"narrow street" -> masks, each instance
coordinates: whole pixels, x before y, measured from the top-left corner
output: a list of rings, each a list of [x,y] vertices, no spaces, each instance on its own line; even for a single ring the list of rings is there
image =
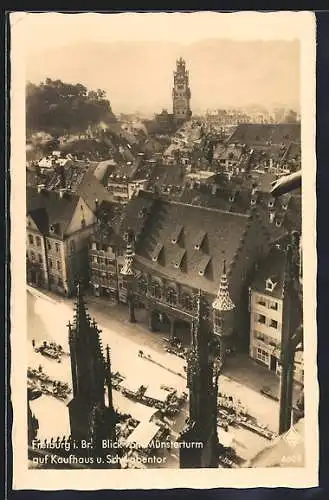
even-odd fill
[[[111,358],[113,371],[118,371],[135,384],[141,384],[156,388],[163,384],[174,387],[180,392],[186,391],[186,380],[183,376],[185,361],[176,356],[165,352],[163,334],[149,332],[142,322],[133,325],[128,322],[126,308],[100,303],[88,297],[87,302],[90,315],[95,318],[101,330],[101,337],[104,347],[108,344],[111,349]],[[61,344],[64,350],[68,352],[68,322],[74,320],[73,300],[47,295],[38,290],[28,289],[27,293],[28,309],[28,337],[29,365],[36,368],[41,363],[45,372],[58,380],[71,382],[69,356],[63,356],[61,364],[43,357],[33,351],[31,342],[33,338],[37,343],[47,339]],[[260,423],[265,424],[273,431],[277,431],[278,403],[245,386],[225,376],[221,376],[219,382],[220,392],[233,396],[249,409],[249,413],[258,419]],[[40,421],[40,438],[49,437],[49,430],[52,429],[52,434],[61,435],[69,435],[69,423],[66,405],[50,397],[44,396],[30,403],[32,410]],[[241,457],[247,459],[263,447],[269,441],[244,429],[235,427],[229,430],[234,436],[234,446]],[[172,439],[175,440],[187,416],[187,408],[181,411],[173,425]],[[178,467],[178,457],[174,453],[166,467]],[[150,354],[152,361],[138,357],[138,349],[143,349],[146,356]],[[113,391],[114,401],[118,403],[117,391]],[[50,415],[56,416],[50,424],[49,421]]]

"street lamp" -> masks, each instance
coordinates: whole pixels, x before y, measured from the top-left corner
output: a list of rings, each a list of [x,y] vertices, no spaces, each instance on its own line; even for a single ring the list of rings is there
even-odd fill
[[[303,342],[303,327],[300,322],[301,304],[301,290],[299,278],[299,264],[298,260],[299,252],[299,239],[295,231],[292,235],[292,243],[287,247],[283,294],[282,332],[281,353],[281,365],[280,402],[279,425],[279,435],[289,430],[291,426],[292,411],[293,376],[295,353],[302,348]]]
[[[283,309],[283,321],[281,351],[281,376],[280,399],[279,431],[280,435],[291,428],[292,412],[293,375],[295,354],[303,344],[303,328],[302,323],[298,322],[295,316],[296,310],[302,303],[302,267],[300,241],[300,236],[296,231],[291,234],[292,238],[291,244],[287,248],[284,284]],[[296,189],[300,189],[302,181],[302,174],[300,169],[299,171],[284,177],[272,183],[272,189],[271,194],[276,197],[286,194]]]

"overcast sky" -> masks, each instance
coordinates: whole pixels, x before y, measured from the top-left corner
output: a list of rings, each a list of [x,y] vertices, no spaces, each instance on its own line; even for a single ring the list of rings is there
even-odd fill
[[[304,13],[291,13],[261,14],[257,13],[219,14],[209,13],[175,14],[66,14],[50,13],[34,14],[16,13],[11,23],[20,35],[25,52],[26,79],[38,83],[48,77],[74,83],[79,82],[90,88],[101,88],[105,90],[115,112],[133,112],[137,110],[147,113],[157,112],[164,108],[171,109],[172,78],[176,59],[181,56],[185,58],[190,74],[190,84],[192,95],[192,111],[223,106],[246,106],[254,104],[269,106],[280,104],[288,107],[299,108],[300,76],[300,52],[299,39],[301,35],[302,23],[297,22]]]

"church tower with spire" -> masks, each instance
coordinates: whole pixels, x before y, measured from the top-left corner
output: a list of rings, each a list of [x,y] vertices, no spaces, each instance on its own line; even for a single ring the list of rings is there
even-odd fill
[[[220,356],[221,362],[224,362],[228,338],[232,335],[230,323],[231,313],[236,308],[230,296],[226,271],[226,262],[224,259],[222,274],[217,295],[212,304],[213,314],[213,327],[214,333],[219,342],[220,348]]]
[[[78,284],[74,319],[73,324],[68,323],[73,393],[73,398],[68,404],[71,432],[71,436],[74,441],[81,442],[81,440],[92,441],[94,446],[94,452],[101,444],[101,439],[112,439],[115,435],[115,426],[117,422],[117,417],[113,408],[109,350],[107,350],[107,361],[104,360],[101,342],[99,335],[101,331],[98,327],[95,320],[91,320],[86,307],[80,284]],[[106,401],[105,397],[106,391],[108,396]]]
[[[189,73],[186,69],[186,64],[184,59],[181,58],[176,61],[176,70],[174,73],[174,84],[172,92],[173,104],[173,115],[175,122],[179,122],[183,123],[183,122],[191,119],[192,113],[190,107],[191,92],[189,85]]]
[[[218,386],[219,366],[212,352],[212,333],[210,329],[204,299],[199,291],[197,299],[197,308],[196,315],[192,323],[192,345],[188,356],[187,371],[187,386],[189,390],[189,417],[183,430],[178,440],[181,444],[180,451],[180,468],[213,468],[218,466],[218,456],[219,448],[217,432],[217,404]],[[199,446],[194,445],[199,442]]]

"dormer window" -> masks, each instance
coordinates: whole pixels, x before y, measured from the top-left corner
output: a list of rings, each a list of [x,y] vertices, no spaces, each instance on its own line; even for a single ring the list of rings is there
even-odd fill
[[[231,202],[234,202],[235,200],[235,194],[231,194],[229,198],[230,203]]]
[[[268,202],[268,206],[269,208],[273,208],[274,206],[274,200],[272,199],[271,198]]]
[[[203,231],[201,231],[197,237],[195,242],[194,249],[198,251],[201,249],[203,243],[206,236],[206,233]]]
[[[266,281],[266,283],[265,290],[269,292],[273,292],[274,288],[275,288],[276,284],[271,278],[268,278]]]
[[[281,227],[282,225],[282,220],[278,219],[276,221],[276,227]]]
[[[202,259],[202,260],[199,266],[199,270],[198,272],[199,276],[204,276],[205,274],[211,259],[211,257],[207,255]]]
[[[252,197],[254,198],[251,198],[251,205],[256,205],[256,200],[257,202],[256,198]]]
[[[275,218],[275,212],[270,212],[269,216],[270,222],[271,223],[273,223]]]
[[[54,233],[55,231],[55,226],[54,225],[50,225],[49,229],[50,233]]]
[[[180,250],[175,257],[174,261],[173,259],[173,264],[176,269],[179,269],[181,267],[182,263],[185,253],[185,249],[180,249]]]
[[[160,256],[161,252],[163,248],[163,244],[162,243],[158,243],[155,248],[153,252],[151,257],[153,262],[157,262]]]
[[[173,235],[171,240],[172,244],[177,244],[178,242],[183,229],[183,226],[178,226],[176,230]]]

